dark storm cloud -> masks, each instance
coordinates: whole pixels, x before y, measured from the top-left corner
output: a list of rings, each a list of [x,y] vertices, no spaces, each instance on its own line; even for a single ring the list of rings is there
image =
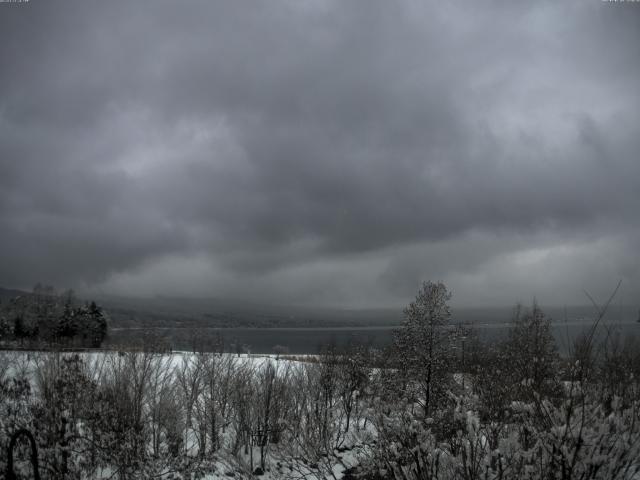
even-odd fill
[[[526,288],[545,293],[545,267],[558,266],[554,301],[589,284],[589,278],[603,271],[597,289],[622,276],[633,292],[639,292],[637,267],[639,150],[640,7],[602,2],[475,3],[373,2],[37,2],[0,5],[0,245],[1,283],[20,286],[43,281],[149,293],[240,294],[251,287],[262,300],[364,304],[369,296],[382,303],[410,296],[421,278],[443,278],[474,301],[510,302]],[[511,286],[498,295],[474,294],[476,288],[488,290],[503,282]],[[598,255],[606,259],[584,267],[584,259]],[[526,279],[518,270],[524,264],[532,274]]]

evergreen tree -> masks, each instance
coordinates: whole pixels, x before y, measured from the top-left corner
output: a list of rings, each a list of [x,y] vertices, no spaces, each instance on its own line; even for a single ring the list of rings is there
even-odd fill
[[[90,327],[90,343],[92,347],[99,348],[106,337],[107,331],[107,323],[106,316],[100,307],[98,306],[92,301],[89,307]]]
[[[561,393],[558,375],[559,356],[551,330],[550,320],[535,302],[530,310],[525,310],[519,304],[514,311],[513,326],[510,331],[507,339],[502,346],[504,362],[505,376],[504,381],[508,382],[522,400],[531,400],[536,395],[549,398],[557,397]]]
[[[11,324],[7,319],[6,317],[1,314],[0,315],[0,341],[4,341],[8,339],[13,332],[13,329]]]
[[[14,319],[13,332],[14,337],[22,341],[29,336],[29,330],[25,323],[24,317],[21,315],[16,315]]]
[[[443,398],[450,380],[447,374],[447,364],[451,356],[451,332],[448,328],[451,315],[448,302],[452,296],[443,283],[424,282],[414,301],[404,310],[405,321],[402,328],[395,332],[394,342],[397,352],[401,370],[406,376],[409,384],[417,386],[416,400],[423,408],[425,418],[429,416],[432,408]]]

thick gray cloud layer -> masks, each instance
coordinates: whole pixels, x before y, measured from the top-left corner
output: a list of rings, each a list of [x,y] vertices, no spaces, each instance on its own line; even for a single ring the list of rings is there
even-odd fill
[[[545,2],[357,2],[333,1],[105,2],[33,0],[23,4],[0,3],[0,285],[27,286],[40,281],[117,293],[233,296],[277,302],[363,306],[401,303],[412,297],[421,279],[445,279],[460,304],[509,303],[536,295],[546,303],[582,303],[581,288],[602,296],[622,277],[627,302],[640,302],[640,4],[593,1]]]

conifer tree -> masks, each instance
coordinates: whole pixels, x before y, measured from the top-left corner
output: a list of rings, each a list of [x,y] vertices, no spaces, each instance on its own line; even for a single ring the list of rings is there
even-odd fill
[[[444,396],[449,380],[447,373],[447,365],[451,352],[451,332],[448,328],[451,315],[448,303],[452,295],[442,282],[435,283],[430,281],[423,283],[415,299],[404,311],[405,320],[402,328],[395,332],[394,343],[398,353],[401,371],[407,376],[407,380],[417,386],[416,400],[423,408],[425,418],[429,416],[432,408]]]

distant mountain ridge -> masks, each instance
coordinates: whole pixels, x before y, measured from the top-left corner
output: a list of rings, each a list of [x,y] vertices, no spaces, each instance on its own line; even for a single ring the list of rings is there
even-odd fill
[[[25,291],[14,289],[9,289],[1,287],[0,288],[0,301],[5,301],[14,298],[18,296],[27,295],[31,294],[30,293]]]
[[[357,327],[399,325],[403,319],[402,309],[356,309],[320,308],[263,304],[233,300],[160,296],[150,298],[102,295],[86,300],[94,300],[108,311],[111,319],[110,326],[114,328],[196,328],[321,327]],[[512,319],[513,306],[512,307],[452,308],[452,323],[484,324],[507,323]],[[542,311],[555,322],[591,321],[596,313],[592,306],[543,307]],[[637,318],[637,307],[611,305],[606,316],[608,322],[635,322]],[[0,287],[0,302],[17,296],[30,295],[30,292]],[[85,301],[80,294],[79,301]]]

